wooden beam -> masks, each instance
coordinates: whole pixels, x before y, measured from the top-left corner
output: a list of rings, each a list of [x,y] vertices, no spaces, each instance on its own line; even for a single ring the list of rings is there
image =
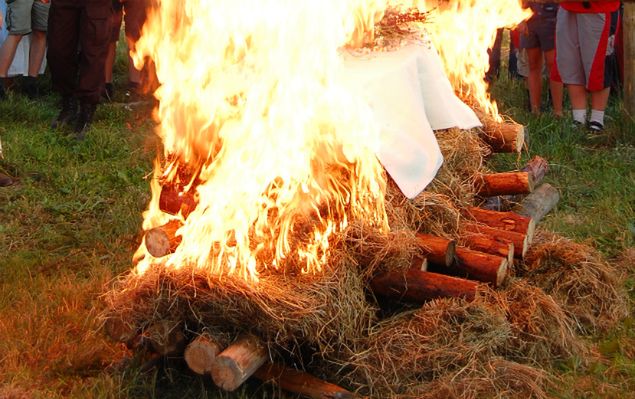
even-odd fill
[[[502,195],[527,194],[533,191],[534,185],[531,175],[527,172],[506,172],[502,173],[483,174],[476,177],[475,187],[477,194],[484,197],[488,197]]]
[[[430,299],[449,297],[458,297],[473,300],[475,296],[478,283],[468,280],[435,273],[421,271],[414,269],[410,269],[404,273],[400,272],[390,272],[384,273],[374,278],[371,282],[371,287],[374,293],[383,297],[417,303],[422,303]]]

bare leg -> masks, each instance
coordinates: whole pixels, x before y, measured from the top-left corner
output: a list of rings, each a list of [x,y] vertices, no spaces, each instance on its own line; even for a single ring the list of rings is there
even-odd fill
[[[586,109],[586,97],[587,93],[586,88],[582,85],[576,85],[570,84],[567,85],[571,103],[572,109]]]
[[[592,110],[604,111],[606,109],[608,102],[610,91],[610,87],[609,87],[602,90],[598,91],[591,92],[591,106]]]
[[[0,48],[0,77],[7,77],[8,71],[10,66],[14,59],[17,47],[22,37],[21,35],[9,35],[5,41]]]
[[[46,32],[41,31],[33,30],[31,35],[31,39],[29,55],[29,64],[28,75],[32,77],[37,77],[42,64],[46,49]]]
[[[527,52],[529,68],[528,83],[529,92],[530,96],[531,112],[535,114],[540,114],[542,83],[542,53],[540,48],[528,48]]]
[[[552,101],[553,113],[557,116],[563,116],[563,85],[561,82],[557,82],[550,79],[549,82]],[[544,53],[545,61],[547,69],[549,76],[551,76],[551,71],[554,63],[555,55],[555,50],[551,50]]]

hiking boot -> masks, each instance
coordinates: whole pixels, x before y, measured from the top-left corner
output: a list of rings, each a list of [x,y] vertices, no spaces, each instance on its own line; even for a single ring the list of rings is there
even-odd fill
[[[52,123],[50,128],[55,129],[61,128],[66,125],[70,124],[72,120],[76,118],[77,112],[77,100],[71,96],[67,96],[62,98],[62,108],[56,119]]]
[[[74,131],[76,139],[80,141],[84,139],[86,134],[90,128],[92,123],[93,118],[96,110],[97,104],[81,103],[79,112]]]
[[[39,96],[39,89],[37,83],[37,77],[28,76],[24,78],[23,85],[23,90],[27,97],[32,100]]]
[[[0,187],[5,187],[10,186],[13,184],[13,180],[8,176],[1,173],[0,174]]]

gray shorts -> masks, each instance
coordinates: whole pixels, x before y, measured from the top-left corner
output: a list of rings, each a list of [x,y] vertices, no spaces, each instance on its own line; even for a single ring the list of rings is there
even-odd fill
[[[46,32],[48,25],[48,16],[50,3],[43,3],[38,0],[14,0],[7,3],[7,14],[6,18],[7,28],[10,34],[15,35],[24,35],[29,34],[34,30]]]
[[[612,23],[612,13],[574,13],[561,8],[558,14],[556,37],[556,67],[561,81],[566,84],[583,85],[590,91],[597,91],[606,88],[610,79],[610,72],[605,66],[607,56],[613,55],[614,51],[613,47],[615,28]]]

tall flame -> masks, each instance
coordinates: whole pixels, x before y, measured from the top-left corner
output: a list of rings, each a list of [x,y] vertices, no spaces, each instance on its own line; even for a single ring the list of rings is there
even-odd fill
[[[183,241],[167,261],[167,266],[193,265],[210,273],[235,273],[254,280],[263,269],[296,262],[304,272],[320,270],[326,260],[331,238],[353,219],[365,220],[379,229],[387,229],[384,201],[385,182],[382,169],[375,155],[379,141],[378,131],[369,108],[338,83],[336,73],[340,62],[339,49],[346,45],[360,43],[387,6],[384,1],[350,0],[299,1],[295,0],[161,0],[149,18],[137,47],[136,63],[149,56],[155,63],[160,86],[155,94],[160,103],[156,113],[159,123],[157,132],[163,141],[167,163],[160,172],[163,185],[176,184],[183,191],[195,192],[197,205],[178,232]],[[145,215],[144,229],[163,223],[169,217],[158,210],[159,184],[154,184],[152,205]],[[136,269],[142,273],[156,261],[147,256]]]
[[[485,74],[489,67],[489,58],[486,50],[493,45],[497,29],[505,27],[513,27],[531,16],[531,10],[522,8],[520,0],[427,0],[427,6],[430,11],[429,22],[426,26],[426,30],[439,53],[444,63],[445,70],[455,89],[462,98],[480,107],[482,111],[500,120],[496,103],[491,100],[488,91],[488,86],[484,79]]]

